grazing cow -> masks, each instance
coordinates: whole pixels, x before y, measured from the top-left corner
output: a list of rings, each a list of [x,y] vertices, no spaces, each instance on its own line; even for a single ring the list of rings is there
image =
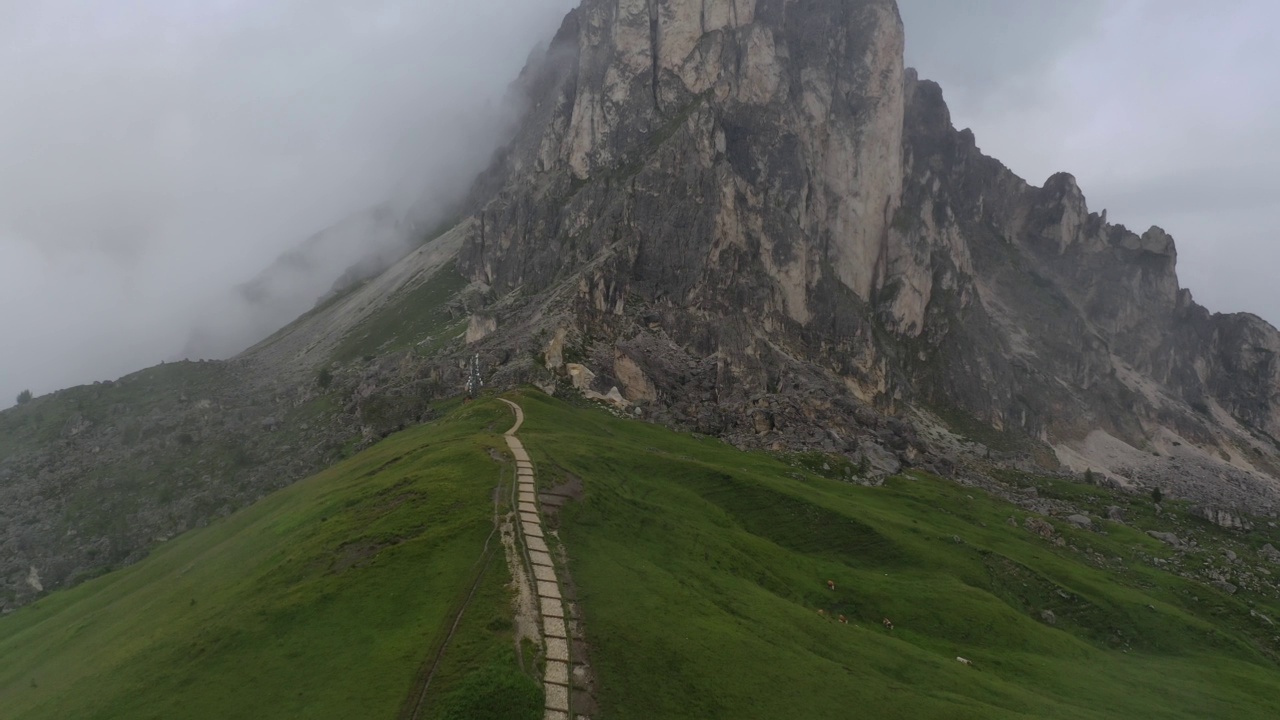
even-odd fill
[[[841,624],[847,624],[848,621],[844,615],[839,615],[838,619]]]
[[[957,656],[956,660],[962,664],[967,666],[971,666],[973,665],[972,661],[962,657]]]
[[[884,627],[891,630],[895,628],[891,620],[886,617],[882,621]]]
[[[827,584],[830,590],[834,591],[836,588],[835,583],[833,580],[829,580],[828,579]]]
[[[820,616],[825,617],[826,617],[827,613],[824,609],[818,609],[817,612]]]

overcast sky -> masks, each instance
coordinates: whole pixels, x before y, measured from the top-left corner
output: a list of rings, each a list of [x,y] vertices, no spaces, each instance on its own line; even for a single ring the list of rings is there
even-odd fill
[[[27,386],[38,394],[73,384],[109,379],[180,355],[197,320],[224,313],[231,288],[254,277],[277,257],[320,229],[412,187],[459,185],[493,150],[493,138],[477,137],[537,42],[555,31],[570,0],[82,0],[0,0],[0,327],[0,408]]]
[[[1094,211],[1108,209],[1108,218],[1140,232],[1159,224],[1179,243],[1179,277],[1201,303],[1218,312],[1250,311],[1280,324],[1280,86],[1280,2],[1264,0],[899,0],[907,31],[909,63],[942,84],[956,126],[973,128],[980,148],[1037,186],[1058,170],[1074,174]]]
[[[409,188],[455,186],[487,157],[494,139],[480,129],[535,44],[552,32],[574,0],[129,0],[0,0],[0,368],[0,407],[26,386],[39,393],[123,374],[181,354],[196,318],[218,313],[229,289],[247,280],[309,234]],[[1158,223],[1178,238],[1183,282],[1214,311],[1250,310],[1280,322],[1280,252],[1270,222],[1280,196],[1280,83],[1280,9],[1266,0],[901,0],[908,36],[908,62],[943,85],[957,125],[974,129],[980,146],[1034,184],[1063,169],[1076,175],[1093,208],[1139,231]]]

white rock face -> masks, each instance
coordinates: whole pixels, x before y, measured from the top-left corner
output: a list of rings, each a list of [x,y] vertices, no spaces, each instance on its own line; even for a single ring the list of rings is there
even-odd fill
[[[635,361],[620,351],[616,354],[614,366],[614,374],[622,384],[623,394],[628,401],[635,402],[654,402],[657,398],[657,392],[653,383]]]
[[[481,314],[476,314],[471,316],[466,334],[465,340],[468,345],[476,343],[497,331],[497,319],[491,315]]]
[[[758,21],[756,0],[619,0],[586,4],[582,10],[579,41],[578,84],[561,155],[576,178],[588,179],[600,168],[617,162],[612,134],[638,109],[653,113],[658,123],[674,100],[711,91],[718,102],[775,108],[797,115],[799,151],[814,175],[812,194],[799,222],[827,242],[794,254],[787,263],[764,258],[779,285],[786,313],[801,323],[810,315],[803,299],[819,276],[811,270],[825,259],[842,282],[864,300],[889,281],[887,262],[890,223],[900,203],[904,173],[902,157],[904,106],[903,28],[892,4],[870,3],[849,23],[874,30],[865,36],[837,36],[854,47],[836,47],[801,72],[801,87],[793,89],[786,70],[800,49],[785,45],[777,27]],[[927,269],[899,264],[891,270],[902,273],[912,291],[904,295],[903,314],[916,324],[928,299],[923,289]],[[732,244],[741,244],[743,217],[724,217],[717,234]],[[861,98],[855,113],[847,107],[850,95]],[[740,209],[724,202],[725,214],[740,215]],[[791,108],[791,97],[803,98],[799,107]],[[863,67],[847,68],[848,59]]]
[[[876,5],[871,11],[879,14],[875,32],[865,52],[867,84],[857,89],[868,108],[859,115],[859,124],[832,127],[829,138],[821,150],[826,160],[825,177],[829,202],[828,221],[833,242],[835,269],[842,282],[865,300],[870,299],[888,240],[888,230],[901,199],[904,175],[901,152],[904,124],[904,78],[903,55],[904,36],[901,24],[892,8]],[[831,97],[841,97],[851,88],[835,87],[830,89]],[[822,136],[825,129],[820,125],[814,128],[815,138]]]
[[[564,366],[563,352],[565,343],[567,336],[567,330],[562,327],[557,329],[545,352],[545,364],[548,369],[554,371]]]
[[[762,105],[774,100],[783,82],[782,69],[778,61],[778,50],[775,45],[772,29],[751,25],[746,32],[746,45],[743,64],[743,78],[738,87],[738,100],[749,104]]]
[[[591,389],[596,376],[595,373],[585,366],[579,364],[571,363],[565,366],[566,370],[575,389],[582,391],[586,391]]]
[[[27,584],[36,592],[44,592],[44,587],[41,581],[39,573],[35,566],[31,566],[29,573],[26,579]]]

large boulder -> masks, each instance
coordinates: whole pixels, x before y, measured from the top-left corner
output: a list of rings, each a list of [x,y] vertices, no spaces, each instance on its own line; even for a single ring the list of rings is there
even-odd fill
[[[1253,529],[1253,523],[1236,512],[1206,505],[1197,505],[1192,507],[1190,511],[1191,515],[1226,529],[1245,531]]]
[[[1093,529],[1093,521],[1087,516],[1080,514],[1073,514],[1066,519],[1073,525],[1079,528],[1089,530]]]
[[[1149,536],[1179,549],[1185,548],[1187,545],[1184,541],[1173,533],[1156,531],[1147,531]]]

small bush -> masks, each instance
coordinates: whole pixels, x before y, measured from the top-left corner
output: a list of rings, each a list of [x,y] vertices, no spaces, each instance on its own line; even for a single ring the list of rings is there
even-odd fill
[[[1156,488],[1152,490],[1151,496],[1154,503],[1159,504],[1163,501],[1163,493],[1160,488]]]
[[[30,390],[24,390],[18,394],[16,401],[18,405],[24,405],[30,402],[34,398]]]
[[[333,376],[330,370],[326,368],[320,370],[317,379],[318,386],[322,389],[328,389],[332,384],[333,380]]]
[[[543,715],[544,696],[541,687],[528,677],[510,669],[492,666],[471,674],[444,698],[443,711],[440,716],[446,720],[539,720]]]

